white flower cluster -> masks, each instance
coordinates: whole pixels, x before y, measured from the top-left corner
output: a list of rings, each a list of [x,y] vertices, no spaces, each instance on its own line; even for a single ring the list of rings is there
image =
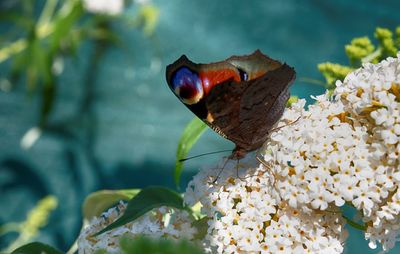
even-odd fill
[[[346,111],[350,113],[352,117],[357,119],[366,126],[369,136],[368,142],[371,147],[370,162],[374,172],[374,187],[371,183],[369,186],[373,187],[379,192],[380,202],[375,202],[374,207],[370,214],[364,214],[364,220],[368,226],[365,236],[370,240],[370,248],[376,248],[376,241],[380,242],[385,250],[392,249],[400,232],[400,114],[400,53],[396,58],[389,58],[376,65],[372,64],[367,64],[362,68],[348,75],[343,83],[337,82],[337,94],[340,96]]]
[[[94,217],[86,227],[82,231],[78,239],[78,250],[79,254],[89,254],[98,252],[100,250],[104,250],[108,253],[121,253],[119,243],[122,236],[129,235],[133,236],[138,235],[143,235],[156,238],[165,237],[172,239],[185,239],[192,240],[197,230],[191,226],[192,220],[188,212],[165,207],[161,207],[145,214],[133,222],[128,223],[122,226],[106,232],[97,236],[92,236],[120,217],[126,209],[126,204],[121,202],[115,207],[111,208],[99,217]]]
[[[199,201],[203,206],[201,211],[210,218],[208,232],[204,240],[204,245],[209,247],[209,252],[214,253],[340,253],[344,250],[342,245],[347,235],[343,228],[344,223],[340,215],[334,212],[311,211],[305,212],[291,207],[281,200],[272,185],[271,176],[263,167],[254,167],[241,163],[232,162],[225,166],[222,174],[218,176],[220,169],[203,170],[190,182],[185,195],[185,200],[190,206]]]
[[[308,111],[304,110],[301,102],[285,112],[280,125],[285,126],[272,135],[266,146],[267,151],[264,158],[274,176],[275,186],[281,198],[292,207],[306,211],[310,209],[329,210],[332,206],[339,207],[347,203],[355,207],[360,213],[363,222],[367,225],[366,238],[370,240],[370,248],[376,248],[376,241],[380,242],[384,250],[392,249],[400,232],[400,158],[400,58],[390,58],[378,64],[368,64],[347,76],[344,82],[337,82],[336,99],[330,101],[326,95],[317,97],[317,103],[309,107]],[[300,119],[294,124],[286,124],[300,116]]]

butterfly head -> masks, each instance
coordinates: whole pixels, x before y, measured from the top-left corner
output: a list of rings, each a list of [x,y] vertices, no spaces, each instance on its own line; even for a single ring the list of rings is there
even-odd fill
[[[191,70],[187,66],[183,66],[178,69],[174,73],[171,80],[170,87],[177,97],[184,103],[188,105],[196,104],[198,102],[203,98],[204,94],[203,88],[202,81],[199,76],[196,72]]]

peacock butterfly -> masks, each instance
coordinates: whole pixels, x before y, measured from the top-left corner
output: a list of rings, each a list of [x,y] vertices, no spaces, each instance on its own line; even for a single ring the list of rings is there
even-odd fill
[[[270,131],[283,114],[287,101],[290,96],[288,88],[294,80],[296,74],[294,68],[272,59],[257,50],[253,53],[245,56],[233,56],[223,61],[207,64],[195,64],[184,55],[172,64],[168,65],[166,69],[166,77],[169,87],[180,100],[198,117],[221,136],[230,140],[236,145],[230,158],[239,159],[249,152],[258,149],[267,140]]]

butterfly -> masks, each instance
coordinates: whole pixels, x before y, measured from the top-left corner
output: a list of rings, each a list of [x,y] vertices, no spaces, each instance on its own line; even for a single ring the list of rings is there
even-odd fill
[[[261,147],[269,137],[270,132],[283,113],[290,95],[288,88],[294,80],[296,75],[295,69],[274,59],[272,59],[257,50],[253,54],[242,56],[232,56],[223,61],[206,64],[197,64],[191,61],[184,55],[166,68],[166,77],[168,85],[177,98],[198,117],[217,133],[236,144],[229,159],[241,159],[248,153]]]

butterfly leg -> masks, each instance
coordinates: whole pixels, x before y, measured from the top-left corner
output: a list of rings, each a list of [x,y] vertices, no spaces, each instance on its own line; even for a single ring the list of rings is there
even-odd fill
[[[236,174],[237,178],[243,181],[244,180],[246,179],[242,179],[239,174],[239,163],[240,159],[238,157],[236,160]]]
[[[258,156],[256,158],[266,169],[266,170],[262,172],[269,172],[271,176],[272,175],[274,180],[273,181],[272,185],[275,187],[277,180],[277,176],[272,170],[271,166],[266,162]]]
[[[226,158],[222,167],[215,178],[210,184],[215,184],[219,178],[224,169],[226,165],[230,159],[231,158],[227,157]]]
[[[298,122],[302,116],[299,116],[296,120],[289,123],[275,128],[271,130],[270,129],[270,133],[272,133],[279,130],[283,128],[294,124]]]

